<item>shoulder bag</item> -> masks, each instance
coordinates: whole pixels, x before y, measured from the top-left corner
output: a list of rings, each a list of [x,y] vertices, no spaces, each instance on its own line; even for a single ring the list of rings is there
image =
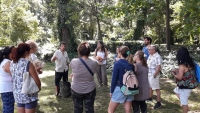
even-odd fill
[[[85,62],[82,58],[79,58],[80,60],[84,65],[91,74],[93,77],[94,74]]]
[[[26,94],[31,94],[39,92],[39,89],[37,85],[32,77],[29,72],[30,60],[27,64],[26,69],[25,67],[26,72],[24,72],[23,77],[23,81],[21,93]]]

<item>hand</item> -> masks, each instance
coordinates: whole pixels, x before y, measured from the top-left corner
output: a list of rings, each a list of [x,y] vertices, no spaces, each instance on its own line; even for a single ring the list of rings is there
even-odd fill
[[[41,91],[41,87],[38,87],[39,89],[38,93],[39,92]]]
[[[171,74],[174,75],[176,75],[177,74],[179,70],[177,69],[173,70],[171,70]]]
[[[112,93],[109,94],[111,99],[112,96]]]
[[[56,60],[57,58],[58,57],[54,56],[53,60]]]
[[[73,72],[70,76],[70,79],[74,78],[73,77]]]
[[[42,67],[39,67],[36,69],[39,74],[42,74],[42,69],[41,71]]]

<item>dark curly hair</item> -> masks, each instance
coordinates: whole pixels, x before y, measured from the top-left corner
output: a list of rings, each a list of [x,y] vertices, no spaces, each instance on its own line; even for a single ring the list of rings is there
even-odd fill
[[[177,52],[176,58],[178,61],[178,65],[182,65],[182,64],[186,66],[187,67],[195,68],[194,67],[194,62],[192,58],[190,56],[188,49],[185,47],[180,47]]]

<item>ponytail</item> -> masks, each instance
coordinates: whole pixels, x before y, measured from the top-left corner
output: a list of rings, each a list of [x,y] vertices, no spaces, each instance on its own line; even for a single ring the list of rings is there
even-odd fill
[[[133,55],[131,54],[130,53],[127,57],[127,61],[131,64],[134,64]]]
[[[17,48],[13,48],[12,53],[12,59],[14,63],[17,63],[20,58],[24,56],[26,52],[30,52],[31,47],[30,49],[30,47],[31,46],[25,43],[20,43]]]
[[[18,61],[19,57],[17,50],[17,48],[13,48],[12,53],[12,59],[15,64],[17,61]]]

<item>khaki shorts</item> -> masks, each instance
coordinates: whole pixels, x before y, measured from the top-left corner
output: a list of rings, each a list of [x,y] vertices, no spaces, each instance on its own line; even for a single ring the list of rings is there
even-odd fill
[[[155,79],[153,75],[149,75],[148,77],[149,83],[150,88],[152,88],[152,90],[160,89],[160,84],[159,83],[160,79],[160,75],[157,75]]]

